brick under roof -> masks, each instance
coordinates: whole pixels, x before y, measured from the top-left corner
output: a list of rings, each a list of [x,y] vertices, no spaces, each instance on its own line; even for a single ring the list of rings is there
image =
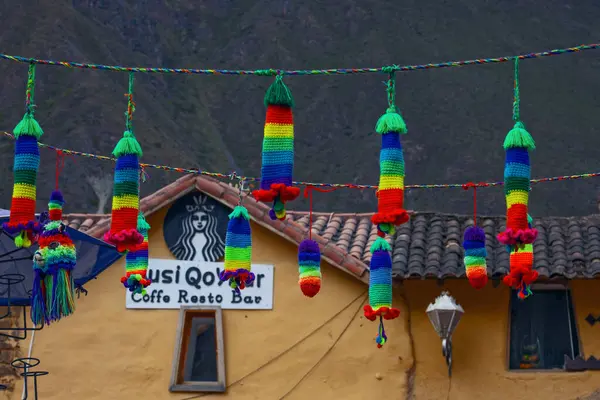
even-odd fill
[[[412,212],[410,222],[401,226],[393,237],[387,239],[392,246],[393,274],[396,279],[427,278],[447,279],[464,277],[462,238],[465,229],[473,224],[472,217],[466,216],[425,212]],[[593,278],[600,275],[600,215],[583,217],[563,218],[540,218],[533,221],[540,234],[534,244],[535,267],[543,278]],[[312,238],[320,244],[323,258],[333,265],[351,274],[364,282],[368,282],[369,248],[376,238],[376,227],[370,222],[371,214],[327,213],[313,213],[312,224]],[[230,207],[237,205],[239,193],[236,188],[208,177],[187,175],[140,201],[140,206],[145,215],[149,215],[194,189],[201,191]],[[248,197],[243,201],[254,221],[297,245],[308,236],[309,213],[289,211],[286,221],[272,221],[268,215],[269,206]],[[478,224],[484,228],[487,237],[486,244],[488,252],[488,273],[493,278],[499,278],[509,271],[508,251],[496,239],[496,234],[504,229],[504,217],[478,217]],[[65,219],[69,225],[99,239],[110,227],[110,215],[84,214],[66,214]]]

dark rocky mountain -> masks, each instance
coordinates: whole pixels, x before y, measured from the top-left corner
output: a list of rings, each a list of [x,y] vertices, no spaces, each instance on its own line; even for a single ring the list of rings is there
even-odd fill
[[[358,67],[422,63],[501,56],[595,42],[600,35],[600,6],[593,2],[479,0],[383,2],[379,1],[205,0],[65,0],[55,1],[25,0],[0,2],[0,52],[28,57],[122,65],[241,69]],[[501,144],[512,124],[512,64],[501,64],[397,73],[397,100],[410,131],[404,140],[408,184],[502,180],[504,154]],[[259,176],[260,156],[264,118],[263,95],[273,78],[240,76],[138,75],[135,90],[137,109],[134,119],[136,133],[144,149],[144,162]],[[374,133],[374,123],[387,106],[382,74],[286,77],[296,100],[296,180],[377,184],[379,139]],[[539,146],[532,159],[534,177],[574,174],[599,170],[595,155],[600,145],[599,49],[586,52],[526,61],[521,63],[522,118]],[[45,131],[42,141],[56,146],[108,155],[123,132],[127,73],[39,66],[37,72],[37,117]],[[93,212],[104,206],[98,202],[111,194],[112,163],[79,157],[69,159],[60,180],[68,202],[65,212]],[[539,184],[533,188],[530,204],[532,215],[581,215],[596,212],[597,179]],[[10,131],[22,116],[27,65],[0,60],[0,130]],[[413,190],[407,193],[408,208],[458,213],[472,212],[472,196],[459,189]],[[372,211],[376,204],[374,192],[343,189],[331,194],[315,194],[315,209],[335,211]],[[0,199],[4,208],[9,208],[12,184],[13,141],[2,137],[0,165],[5,174]],[[54,181],[54,153],[43,149],[37,208],[44,209]],[[504,197],[500,187],[479,190],[479,210],[483,213],[504,213]],[[142,186],[145,195],[178,178],[178,173],[150,169],[150,180]],[[306,200],[291,203],[290,208],[307,209]]]

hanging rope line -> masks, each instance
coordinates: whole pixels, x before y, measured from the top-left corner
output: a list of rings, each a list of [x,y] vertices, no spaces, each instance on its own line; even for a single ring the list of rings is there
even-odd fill
[[[241,176],[234,173],[224,173],[203,171],[196,169],[190,169],[147,163],[139,163],[146,176],[145,169],[150,168],[186,174],[195,174],[230,180],[233,174],[239,179],[249,182],[260,182],[259,178],[253,177]],[[405,185],[405,189],[433,189],[464,188],[467,184],[470,187],[490,187],[503,186],[505,182],[499,181],[494,182],[464,183],[428,184]],[[377,185],[342,183],[321,183],[298,181],[293,181],[293,185],[309,187],[310,186],[314,188],[320,187],[359,189],[378,189]],[[112,157],[60,148],[39,142],[39,147],[46,148],[57,152],[60,151],[63,155],[78,156],[106,161],[111,161],[115,163],[116,159]],[[550,182],[572,180],[599,177],[600,172],[578,174],[539,178],[530,180],[531,184],[536,184]],[[14,136],[10,132],[0,131],[0,134],[10,138],[14,140]]]
[[[395,71],[401,72],[428,69],[444,68],[507,62],[517,59],[521,60],[539,58],[577,52],[596,49],[600,48],[600,43],[581,45],[572,47],[518,55],[492,58],[487,58],[459,61],[450,61],[439,63],[433,63],[401,66],[395,65],[371,68],[344,68],[289,70],[273,69],[241,70],[215,69],[199,69],[152,67],[129,67],[114,65],[108,65],[28,58],[0,53],[0,59],[23,63],[29,63],[78,69],[106,70],[116,72],[132,72],[166,74],[226,75],[245,75],[266,76],[289,75],[341,75],[367,73],[389,73]]]

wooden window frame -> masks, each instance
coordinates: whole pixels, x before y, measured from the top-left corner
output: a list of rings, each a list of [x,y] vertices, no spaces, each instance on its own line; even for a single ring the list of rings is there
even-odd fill
[[[571,334],[575,334],[579,349],[580,357],[584,355],[577,317],[577,312],[570,285],[566,282],[559,280],[560,281],[534,283],[530,286],[535,296],[535,291],[542,291],[563,290],[567,292],[571,307],[573,311],[574,325],[574,330]],[[506,355],[505,366],[506,370],[511,373],[559,373],[570,372],[563,365],[563,369],[510,369],[510,362],[511,336],[511,326],[512,324],[511,315],[513,296],[513,290],[511,287],[508,305],[508,315],[506,347],[505,351]]]
[[[218,306],[181,306],[179,315],[173,360],[172,371],[169,389],[170,392],[225,392],[226,386],[224,347],[222,319],[222,309]],[[184,381],[186,356],[189,350],[189,331],[191,330],[194,319],[203,317],[214,318],[215,323],[216,335],[217,367],[217,382]]]

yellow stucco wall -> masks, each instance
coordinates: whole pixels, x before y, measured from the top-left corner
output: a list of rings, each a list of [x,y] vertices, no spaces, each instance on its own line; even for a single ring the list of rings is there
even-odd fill
[[[406,378],[405,371],[412,363],[406,321],[402,318],[386,323],[386,330],[391,341],[383,349],[377,349],[374,342],[378,325],[362,318],[362,307],[365,303],[367,286],[323,262],[323,288],[314,299],[304,298],[297,285],[297,247],[253,223],[253,262],[275,265],[274,309],[266,311],[223,310],[227,394],[202,396],[207,399],[215,398],[254,399],[266,400],[282,398],[291,389],[288,399],[364,399],[373,397],[404,398]],[[124,290],[119,280],[123,272],[123,262],[119,262],[86,285],[89,295],[78,300],[76,314],[36,333],[32,354],[41,360],[40,368],[51,373],[39,379],[39,398],[47,400],[190,399],[194,394],[173,394],[168,392],[178,315],[178,310],[126,310]],[[156,258],[172,258],[163,240],[162,223],[167,210],[163,210],[150,217],[150,256]],[[19,382],[13,391],[12,399],[19,399],[22,388]],[[29,343],[22,343],[22,351],[27,351]]]
[[[507,370],[507,350],[509,290],[503,286],[475,291],[464,281],[447,281],[442,288],[433,280],[408,281],[395,289],[395,305],[402,310],[401,318],[385,323],[389,340],[382,350],[374,345],[377,324],[362,318],[362,307],[366,301],[366,285],[323,262],[323,289],[314,299],[304,298],[297,286],[296,247],[269,231],[253,224],[254,263],[275,264],[274,309],[267,311],[223,310],[228,393],[201,396],[207,399],[276,400],[287,394],[286,399],[434,399],[528,399],[575,399],[600,388],[600,371],[575,373],[511,372]],[[39,397],[46,400],[85,399],[193,399],[195,394],[173,394],[168,392],[178,315],[178,310],[126,310],[123,288],[119,281],[124,268],[121,261],[86,285],[89,295],[78,300],[76,314],[37,333],[33,347],[33,356],[41,359],[40,368],[51,373],[39,379]],[[449,381],[440,343],[425,313],[426,306],[443,290],[449,290],[466,311],[453,338],[454,352],[453,378]],[[583,354],[600,357],[600,325],[591,326],[583,319],[590,313],[600,316],[600,280],[570,281]],[[163,240],[162,225],[166,209],[150,217],[150,256],[157,258],[172,258]],[[20,380],[7,399],[18,400],[22,389]],[[27,353],[29,342],[21,344],[21,353]]]
[[[480,291],[473,290],[466,280],[446,281],[444,287],[439,287],[434,280],[405,282],[403,290],[410,301],[411,329],[415,342],[416,376],[414,390],[417,400],[449,398],[453,400],[480,399],[490,400],[499,399],[535,399],[554,400],[574,399],[600,389],[600,371],[592,371],[571,373],[563,372],[509,372],[507,366],[509,303],[510,291],[503,284],[494,289],[491,284]],[[442,290],[448,290],[464,308],[465,314],[453,337],[453,375],[450,383],[446,366],[441,351],[441,341],[433,330],[425,312],[426,308]],[[583,355],[600,357],[600,327],[597,323],[593,328],[584,320],[590,312],[597,316],[600,314],[600,303],[597,296],[600,291],[600,281],[596,280],[570,281]]]

